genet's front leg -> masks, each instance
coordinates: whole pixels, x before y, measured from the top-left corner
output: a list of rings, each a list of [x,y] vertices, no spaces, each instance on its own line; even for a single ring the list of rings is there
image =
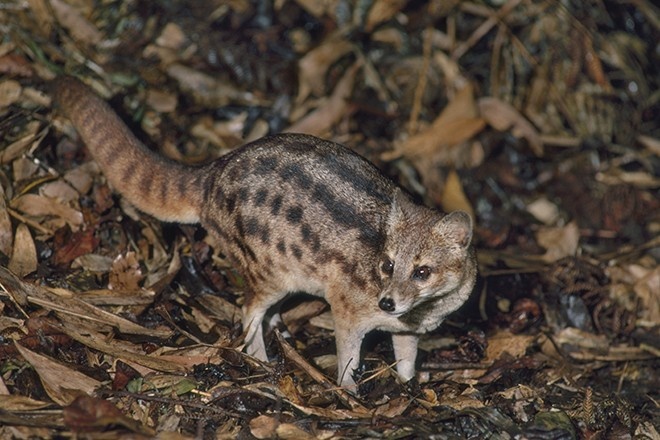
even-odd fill
[[[350,321],[335,317],[335,334],[337,351],[338,367],[338,374],[337,383],[343,387],[349,388],[354,391],[355,383],[353,376],[354,371],[360,367],[360,355],[361,347],[366,331],[364,331]]]
[[[392,334],[392,340],[395,356],[397,363],[397,372],[403,382],[407,382],[415,376],[415,365],[418,349],[418,342],[419,336],[415,334]]]

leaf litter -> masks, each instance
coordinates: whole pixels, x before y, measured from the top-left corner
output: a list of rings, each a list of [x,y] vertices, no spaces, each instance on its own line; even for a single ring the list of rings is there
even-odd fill
[[[271,2],[109,2],[34,0],[0,9],[0,188],[0,434],[5,437],[117,436],[191,438],[600,438],[659,438],[660,232],[660,137],[659,11],[652,1],[569,3],[540,0],[420,2],[380,0],[365,2],[282,0]],[[263,364],[242,354],[240,325],[243,281],[199,228],[161,224],[134,210],[113,193],[66,121],[50,108],[48,82],[61,73],[76,74],[106,98],[143,142],[174,159],[196,164],[218,157],[244,142],[275,131],[303,131],[341,142],[359,151],[424,202],[447,210],[464,209],[473,215],[481,278],[470,302],[438,330],[422,339],[418,379],[408,384],[397,383],[389,339],[376,334],[366,345],[360,392],[354,396],[335,386],[332,322],[325,302],[296,297],[285,305],[283,324],[269,339],[273,363]]]

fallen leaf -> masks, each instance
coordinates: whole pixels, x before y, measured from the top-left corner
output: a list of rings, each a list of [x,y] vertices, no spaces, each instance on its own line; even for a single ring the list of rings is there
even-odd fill
[[[474,221],[475,215],[472,206],[464,192],[458,173],[454,170],[451,170],[446,179],[441,198],[441,202],[443,210],[448,213],[453,211],[460,210],[467,212],[472,218]]]
[[[365,31],[371,33],[376,26],[393,18],[408,2],[408,0],[376,0],[371,6],[368,13],[365,24]]]
[[[59,23],[70,32],[73,37],[79,42],[85,44],[94,45],[100,42],[103,38],[103,34],[90,22],[74,7],[61,0],[50,0],[53,11]]]
[[[332,64],[351,51],[354,46],[342,35],[338,33],[333,36],[325,40],[321,45],[310,51],[298,61],[299,89],[296,101],[299,104],[306,100],[311,93],[318,97],[325,96],[325,92],[327,71]]]
[[[106,431],[109,427],[114,426],[126,428],[137,433],[149,436],[155,436],[155,431],[150,428],[129,417],[125,416],[118,408],[109,401],[89,396],[79,396],[64,408],[62,412],[64,423],[71,431],[76,432]]]
[[[276,438],[277,433],[277,429],[280,423],[276,418],[265,415],[261,415],[254,418],[249,422],[250,430],[251,434],[258,439],[265,439]]]
[[[59,405],[67,405],[82,393],[90,395],[102,384],[100,382],[85,375],[48,357],[29,350],[17,343],[15,345],[21,356],[33,367],[50,398]]]
[[[383,155],[383,160],[391,160],[402,155],[413,159],[439,155],[452,156],[451,149],[470,139],[486,127],[486,122],[479,116],[474,98],[472,87],[469,83],[458,91],[456,95],[443,110],[430,126],[402,142],[397,143],[394,150]]]
[[[75,231],[79,229],[83,224],[83,214],[78,210],[70,207],[53,199],[39,195],[33,194],[25,194],[12,200],[10,204],[15,209],[25,214],[36,217],[51,216],[61,219],[65,222]]]
[[[36,248],[32,237],[28,227],[24,223],[20,223],[17,228],[13,248],[8,266],[8,269],[20,277],[23,277],[37,270],[37,257]]]
[[[0,82],[0,109],[7,107],[13,104],[18,101],[21,96],[22,87],[18,81],[11,80],[8,80]]]
[[[511,105],[499,99],[492,97],[483,97],[478,100],[478,105],[481,116],[487,121],[489,125],[499,131],[507,131],[511,129],[513,136],[520,137],[526,139],[533,153],[537,156],[543,156],[543,143],[537,130],[522,114]]]
[[[4,188],[0,184],[0,252],[6,255],[11,255],[13,240],[13,232],[12,225],[9,213],[7,209]]]
[[[545,262],[550,263],[566,257],[575,255],[578,249],[580,233],[576,222],[573,221],[562,227],[542,227],[536,234],[536,238],[539,245],[546,249],[546,253],[540,258]]]
[[[329,99],[325,100],[324,104],[289,127],[283,132],[298,133],[305,133],[319,136],[323,134],[345,116],[348,105],[348,100],[352,94],[356,74],[361,67],[361,62],[357,61],[352,67],[348,69],[338,83]]]
[[[526,206],[527,211],[540,221],[546,225],[552,225],[556,223],[560,216],[559,207],[545,197],[540,197]]]

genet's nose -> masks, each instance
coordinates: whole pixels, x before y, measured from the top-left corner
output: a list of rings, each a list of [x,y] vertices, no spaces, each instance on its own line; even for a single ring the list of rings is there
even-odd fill
[[[395,309],[395,304],[393,299],[388,297],[384,297],[386,298],[382,298],[379,302],[379,307],[384,311],[389,312],[393,312]]]

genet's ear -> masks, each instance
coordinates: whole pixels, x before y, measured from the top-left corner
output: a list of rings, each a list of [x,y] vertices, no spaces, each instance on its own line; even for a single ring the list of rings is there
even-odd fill
[[[390,230],[400,223],[405,222],[406,214],[414,204],[409,198],[401,189],[397,188],[394,195],[387,221],[387,225]]]
[[[470,215],[463,211],[454,211],[445,216],[436,224],[435,229],[436,232],[445,236],[452,237],[461,246],[465,248],[468,247],[471,241],[473,232],[473,223]]]

